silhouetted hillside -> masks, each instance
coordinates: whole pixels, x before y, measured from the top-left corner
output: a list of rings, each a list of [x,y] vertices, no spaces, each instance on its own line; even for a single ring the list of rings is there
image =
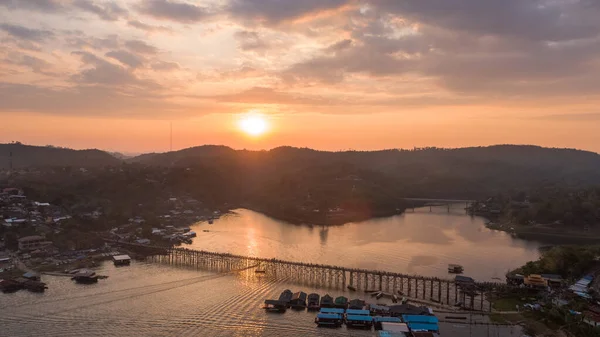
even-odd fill
[[[223,169],[236,175],[241,175],[254,182],[266,185],[279,178],[297,180],[307,175],[311,176],[326,170],[340,170],[349,175],[359,172],[380,175],[392,186],[399,186],[406,195],[428,197],[458,197],[473,198],[507,190],[538,186],[546,184],[577,187],[600,183],[600,157],[597,153],[567,149],[555,149],[532,146],[498,145],[498,146],[451,149],[432,148],[412,150],[399,150],[330,152],[288,147],[282,147],[267,151],[238,151],[222,146],[202,146],[169,153],[146,155],[133,158],[129,161],[152,166],[194,167],[201,164]]]
[[[12,152],[12,162],[13,168],[36,167],[56,166],[95,167],[120,165],[122,161],[103,151],[94,149],[88,150],[76,150],[46,146],[47,147],[25,145],[18,143],[13,143],[9,144],[0,144],[0,169],[7,169],[10,167],[11,155]]]

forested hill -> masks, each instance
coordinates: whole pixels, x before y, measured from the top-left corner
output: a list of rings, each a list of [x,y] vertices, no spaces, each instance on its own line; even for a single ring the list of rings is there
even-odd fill
[[[68,166],[79,167],[96,167],[120,165],[123,162],[106,152],[94,149],[86,150],[76,150],[46,146],[33,146],[16,143],[9,144],[0,144],[0,169],[8,169],[10,166],[12,152],[12,165],[14,169],[30,167],[64,167]]]
[[[567,149],[555,149],[532,146],[498,145],[498,146],[451,149],[430,148],[413,150],[396,150],[329,152],[300,148],[282,147],[267,151],[238,151],[222,146],[202,146],[169,153],[141,155],[128,161],[153,166],[191,167],[199,165],[209,166],[244,175],[255,180],[262,177],[270,180],[281,177],[295,181],[306,175],[319,175],[323,172],[336,172],[336,176],[351,175],[361,172],[380,175],[380,179],[387,179],[394,183],[400,183],[407,195],[429,197],[459,197],[474,198],[508,190],[547,185],[556,185],[576,187],[600,184],[600,155],[590,152]]]
[[[590,152],[567,149],[555,149],[530,146],[504,145],[455,149],[430,148],[411,150],[356,151],[330,152],[301,148],[281,147],[266,151],[235,150],[225,146],[206,145],[165,153],[151,153],[123,160],[99,150],[74,150],[50,147],[41,147],[18,144],[0,144],[0,170],[9,167],[9,152],[13,153],[13,168],[53,166],[96,167],[127,165],[177,169],[196,168],[196,172],[207,170],[221,176],[227,184],[234,184],[254,197],[274,191],[282,195],[292,193],[305,196],[313,191],[323,189],[334,191],[338,189],[331,181],[346,181],[348,186],[375,192],[383,187],[391,192],[411,197],[446,198],[461,198],[474,199],[497,193],[546,186],[572,187],[577,188],[600,184],[600,155]]]

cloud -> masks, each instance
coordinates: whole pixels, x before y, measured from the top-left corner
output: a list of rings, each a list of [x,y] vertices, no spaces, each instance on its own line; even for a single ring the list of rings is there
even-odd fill
[[[78,49],[89,48],[97,50],[110,49],[114,49],[119,48],[120,42],[117,35],[111,35],[104,38],[91,37],[87,36],[77,36],[67,37],[66,41],[69,46]]]
[[[239,31],[234,34],[234,36],[238,42],[240,49],[246,51],[257,50],[261,50],[268,49],[270,45],[259,36],[258,32],[252,31]]]
[[[558,114],[541,116],[534,118],[536,119],[556,121],[571,121],[575,122],[584,121],[600,121],[600,113],[571,113],[569,114]]]
[[[128,25],[136,28],[142,30],[149,32],[161,31],[164,32],[172,32],[171,28],[164,26],[155,26],[143,23],[143,22],[136,20],[130,20],[129,22],[128,20]]]
[[[55,76],[56,74],[51,71],[52,65],[48,62],[40,58],[33,56],[25,54],[18,54],[8,59],[4,60],[5,63],[8,63],[29,68],[35,73],[50,76]]]
[[[136,68],[142,66],[145,60],[137,55],[124,50],[118,50],[116,51],[112,51],[105,54],[106,56],[117,60],[123,64],[128,66],[132,68]]]
[[[71,4],[75,7],[83,10],[97,15],[102,19],[108,21],[115,21],[128,16],[128,11],[124,8],[120,6],[114,1],[107,2],[103,2],[99,4],[92,0],[74,0]]]
[[[139,78],[130,70],[118,65],[107,61],[91,53],[83,51],[76,51],[71,54],[80,56],[82,61],[87,67],[82,70],[78,73],[72,76],[72,80],[76,83],[80,84],[99,85],[112,87],[115,90],[134,87],[149,90],[160,90],[162,86],[153,81]],[[135,61],[127,59],[117,52],[117,54],[112,54],[112,57],[119,57],[124,59],[119,61],[125,64],[130,63],[135,64]]]
[[[54,12],[58,11],[63,8],[62,1],[58,0],[0,0],[0,5],[8,8],[12,10],[17,9],[22,9],[38,11],[43,12]]]
[[[198,22],[209,17],[211,15],[206,8],[198,6],[188,3],[171,0],[143,0],[139,6],[139,10],[143,13],[158,19],[169,20],[184,23],[191,23]]]
[[[139,40],[130,40],[125,42],[125,46],[130,50],[137,53],[146,54],[152,55],[157,53],[158,49],[155,47],[143,41]]]
[[[219,102],[234,103],[265,104],[276,104],[297,105],[320,104],[327,104],[331,102],[324,98],[294,93],[288,93],[274,90],[273,88],[261,87],[256,87],[234,94],[214,96],[211,97]]]
[[[170,71],[177,70],[181,68],[179,64],[174,62],[160,61],[158,61],[151,64],[151,68],[154,70],[159,71]]]
[[[8,24],[0,24],[0,30],[4,31],[10,35],[16,38],[20,39],[33,41],[38,42],[42,42],[54,36],[53,32],[46,30],[32,29],[25,27],[16,25]]]
[[[268,25],[276,25],[282,22],[300,18],[304,16],[317,13],[321,11],[336,9],[352,2],[348,0],[330,0],[326,1],[320,0],[306,0],[300,1],[278,0],[231,0],[228,10],[229,13],[235,17],[247,20],[258,20]]]
[[[165,100],[153,93],[147,93],[143,90],[136,90],[123,93],[110,87],[81,85],[70,87],[62,87],[54,86],[50,88],[41,86],[0,82],[0,112],[19,111],[45,113],[54,115],[101,116],[136,117],[147,118],[158,117],[166,111],[179,111],[180,106]]]
[[[592,6],[585,6],[585,1],[513,0],[496,1],[492,0],[422,0],[418,1],[400,0],[371,0],[383,12],[394,13],[408,19],[425,24],[461,32],[467,34],[499,36],[536,41],[555,41],[587,38],[597,35],[600,24],[596,16],[585,13]],[[591,0],[588,4],[595,1]]]

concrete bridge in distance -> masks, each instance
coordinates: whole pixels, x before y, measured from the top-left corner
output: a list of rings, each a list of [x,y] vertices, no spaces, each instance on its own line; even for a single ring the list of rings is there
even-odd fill
[[[406,297],[410,299],[422,300],[448,306],[453,306],[459,303],[463,309],[477,311],[492,311],[491,304],[488,299],[494,292],[503,290],[508,286],[502,283],[480,282],[465,283],[454,280],[374,270],[310,263],[288,261],[272,258],[272,259],[171,247],[150,246],[106,240],[106,241],[145,256],[147,261],[183,267],[220,272],[236,272],[256,267],[260,269],[260,275],[289,281],[298,284],[358,291],[383,291],[389,294],[396,294],[399,298]]]
[[[405,201],[412,202],[418,204],[422,204],[421,207],[430,207],[430,211],[432,211],[432,207],[437,206],[446,206],[449,213],[450,211],[451,205],[456,204],[464,204],[466,209],[470,205],[476,202],[476,200],[454,199],[446,199],[424,198],[404,198]],[[408,207],[413,209],[417,207],[415,207]]]

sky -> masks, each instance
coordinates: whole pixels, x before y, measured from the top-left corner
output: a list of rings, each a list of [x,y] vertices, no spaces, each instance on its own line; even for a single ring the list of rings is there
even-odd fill
[[[0,143],[19,141],[30,144],[103,149],[130,153],[167,151],[205,144],[224,144],[235,148],[266,149],[287,145],[328,150],[474,146],[511,143],[573,148],[600,151],[600,0],[123,0],[0,0]],[[246,133],[238,126],[247,115],[258,116],[268,123],[267,131],[259,136]]]

